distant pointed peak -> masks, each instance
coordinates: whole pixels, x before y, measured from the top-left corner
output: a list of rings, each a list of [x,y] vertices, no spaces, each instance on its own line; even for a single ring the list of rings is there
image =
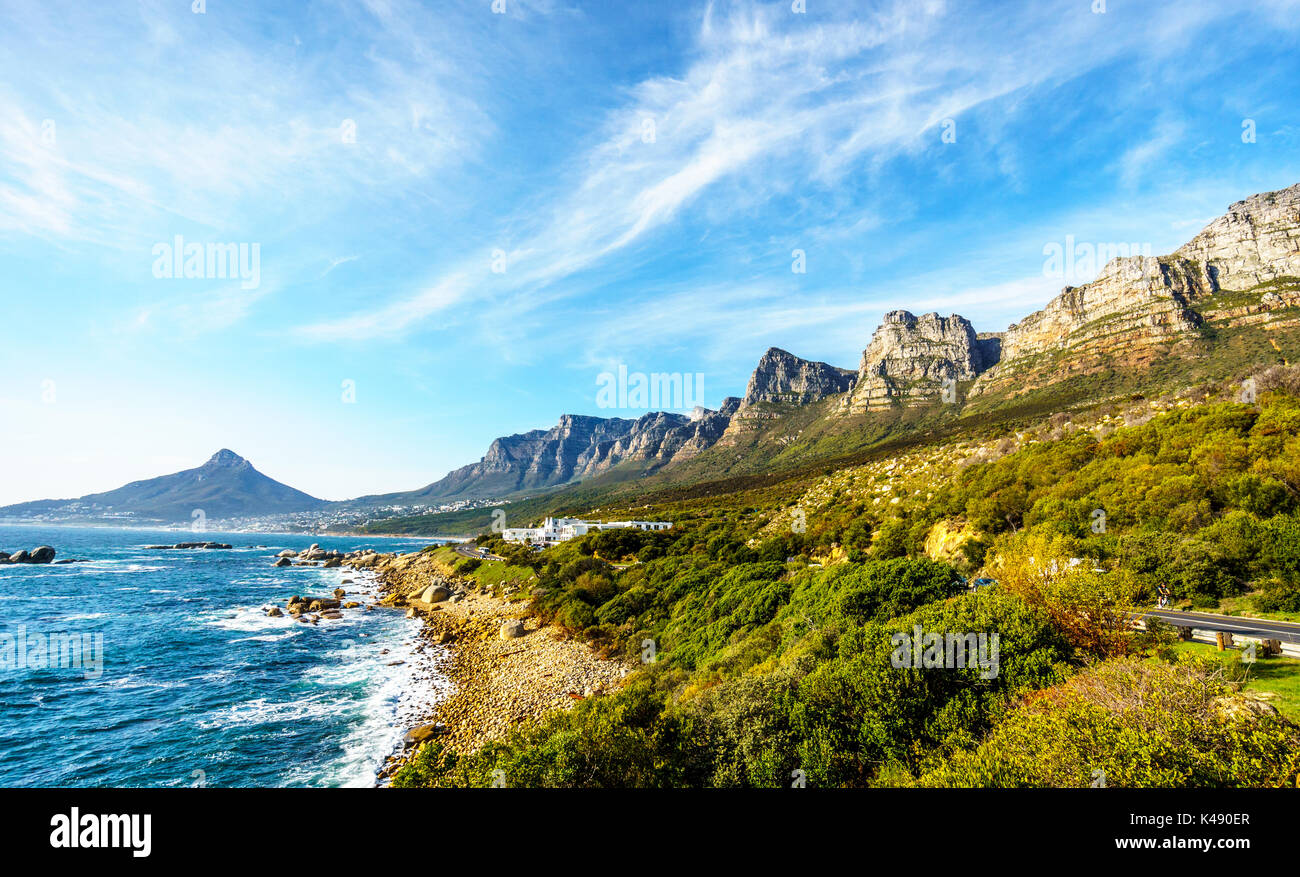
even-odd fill
[[[229,449],[223,448],[214,454],[204,465],[207,466],[234,466],[247,463],[248,461]]]

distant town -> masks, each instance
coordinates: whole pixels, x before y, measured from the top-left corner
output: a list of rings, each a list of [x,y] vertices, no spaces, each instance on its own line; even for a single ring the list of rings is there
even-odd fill
[[[96,503],[71,502],[48,511],[25,514],[11,522],[35,523],[112,525],[200,532],[204,530],[271,533],[327,533],[353,530],[372,523],[395,517],[453,512],[508,505],[510,500],[485,498],[481,499],[466,499],[434,504],[399,504],[368,506],[354,505],[339,505],[303,511],[217,518],[207,517],[201,509],[195,509],[190,523],[167,521],[128,511],[115,511]]]

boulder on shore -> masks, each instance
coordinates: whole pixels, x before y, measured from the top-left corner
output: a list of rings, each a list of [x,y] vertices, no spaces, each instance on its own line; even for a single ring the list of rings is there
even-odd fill
[[[436,736],[443,734],[447,731],[443,726],[436,724],[427,724],[412,728],[407,732],[404,738],[404,743],[409,746],[412,745],[418,745]]]
[[[451,591],[447,587],[440,585],[431,585],[421,593],[420,598],[423,602],[432,603],[442,602],[448,599],[451,595]]]
[[[500,639],[508,639],[517,638],[523,636],[525,632],[525,626],[523,622],[519,620],[511,620],[504,622],[500,629],[499,633]]]

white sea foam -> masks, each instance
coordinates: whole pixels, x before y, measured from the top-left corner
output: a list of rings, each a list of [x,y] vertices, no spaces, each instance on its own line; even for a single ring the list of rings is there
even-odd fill
[[[238,638],[230,640],[231,643],[246,642],[272,642],[286,640],[300,635],[301,630],[297,629],[292,629],[279,634],[269,634]]]

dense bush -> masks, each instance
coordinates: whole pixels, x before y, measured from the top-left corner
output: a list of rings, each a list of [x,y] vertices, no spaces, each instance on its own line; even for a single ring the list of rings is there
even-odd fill
[[[922,778],[922,785],[969,787],[999,786],[1086,787],[1102,781],[1112,787],[1167,787],[1294,786],[1300,769],[1300,727],[1270,711],[1234,697],[1218,665],[1187,660],[1175,664],[1121,659],[1085,672],[1060,687],[1042,692],[1011,714],[979,748],[961,753]]]

